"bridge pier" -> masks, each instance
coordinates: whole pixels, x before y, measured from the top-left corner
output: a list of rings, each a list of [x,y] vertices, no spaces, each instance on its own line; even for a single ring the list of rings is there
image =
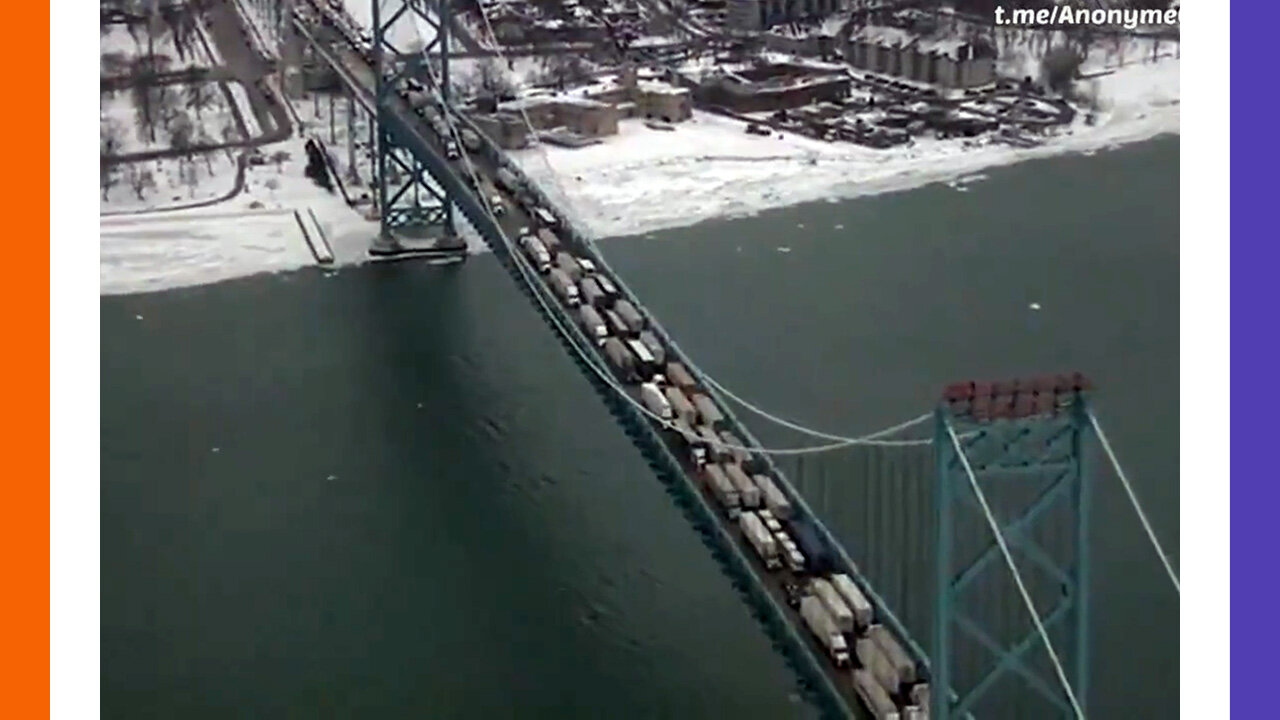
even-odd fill
[[[380,232],[369,252],[374,255],[391,256],[409,253],[465,254],[465,244],[458,235],[454,218],[454,200],[448,189],[433,181],[426,169],[409,149],[407,139],[398,137],[386,118],[408,95],[408,81],[412,79],[436,91],[446,106],[449,101],[449,58],[448,37],[450,2],[438,2],[439,19],[432,16],[425,0],[399,0],[385,4],[372,0],[375,86],[375,161],[376,209],[380,223]],[[420,53],[407,53],[392,42],[391,31],[397,25],[418,21],[435,32]],[[431,72],[428,58],[438,57],[441,77],[438,82]]]
[[[1084,445],[1089,429],[1085,379],[1067,376],[1010,383],[961,383],[948,389],[949,396],[936,412],[935,565],[937,588],[931,655],[934,681],[932,720],[960,718],[1073,718],[1077,713],[1051,662],[1044,641],[1020,594],[1024,589],[1061,664],[1061,671],[1082,711],[1086,706],[1089,633],[1089,478],[1084,469]],[[1006,548],[1023,583],[1020,588],[1003,554]],[[1001,548],[989,527],[994,522],[1006,547]],[[974,492],[971,481],[977,483],[981,496]]]

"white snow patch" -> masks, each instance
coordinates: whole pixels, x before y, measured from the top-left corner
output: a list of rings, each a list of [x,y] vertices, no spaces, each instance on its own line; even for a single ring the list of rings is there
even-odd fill
[[[978,173],[981,169],[1070,152],[1086,152],[1179,131],[1179,61],[1164,57],[1157,62],[1130,64],[1088,81],[1099,100],[1100,111],[1092,127],[1081,119],[1040,147],[1025,149],[1000,144],[918,139],[913,145],[876,150],[845,143],[827,143],[792,135],[761,137],[746,134],[742,122],[700,112],[672,132],[656,133],[637,121],[622,121],[619,134],[599,144],[575,149],[543,146],[513,153],[518,163],[558,201],[567,202],[569,215],[584,224],[584,230],[600,237],[637,234],[686,225],[714,217],[750,215],[765,209],[831,198],[846,198],[904,189]],[[956,185],[959,190],[980,176]]]

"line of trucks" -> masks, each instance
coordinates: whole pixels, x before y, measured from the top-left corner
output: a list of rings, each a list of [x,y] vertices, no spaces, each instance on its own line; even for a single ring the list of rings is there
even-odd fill
[[[522,251],[576,318],[584,333],[601,347],[617,378],[630,385],[638,384],[641,402],[653,414],[665,420],[665,430],[679,437],[705,488],[749,544],[768,573],[787,572],[791,579],[781,582],[788,601],[837,670],[849,672],[854,689],[878,720],[923,720],[928,717],[929,685],[919,681],[915,663],[886,628],[874,622],[874,608],[848,575],[832,572],[833,556],[814,526],[794,515],[789,497],[776,486],[764,463],[744,449],[744,443],[725,427],[725,417],[683,364],[667,357],[666,347],[648,327],[646,319],[590,259],[572,254],[555,233],[557,219],[547,209],[536,205],[511,171],[500,167],[491,186],[476,189],[489,194],[496,214],[506,210],[497,189],[507,192],[538,225],[537,231],[522,227],[517,240]],[[440,112],[421,87],[411,87],[401,96],[444,142],[447,158],[458,159],[460,152]],[[480,150],[480,139],[468,127],[459,133],[468,152]]]
[[[522,228],[519,243],[524,253],[567,307],[576,314],[583,332],[601,347],[617,379],[639,388],[639,398],[648,411],[666,422],[665,431],[677,435],[706,490],[745,538],[767,572],[790,574],[782,584],[790,604],[836,669],[847,672],[855,690],[878,720],[921,720],[928,717],[929,685],[920,681],[915,663],[886,628],[874,622],[873,607],[849,575],[831,572],[835,559],[815,527],[795,515],[790,499],[776,484],[765,464],[744,449],[744,443],[725,427],[725,417],[683,364],[671,358],[640,312],[620,295],[615,284],[588,259],[572,255],[551,229],[544,227],[534,232]]]

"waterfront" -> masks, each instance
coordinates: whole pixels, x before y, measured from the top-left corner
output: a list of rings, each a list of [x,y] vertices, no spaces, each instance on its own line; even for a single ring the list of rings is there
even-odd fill
[[[497,717],[805,717],[789,673],[674,506],[551,335],[490,256],[456,267],[413,265],[344,269],[332,277],[306,271],[149,295],[103,298],[103,614],[103,707],[106,717],[259,715]],[[724,384],[783,416],[845,434],[874,429],[928,409],[942,384],[955,379],[1080,368],[1099,382],[1098,408],[1167,546],[1177,549],[1178,138],[1166,138],[1093,157],[1070,156],[998,169],[963,193],[942,185],[891,195],[795,208],[601,244],[611,261],[689,353]],[[1174,714],[1178,665],[1177,602],[1114,483],[1107,483],[1096,514],[1095,659],[1091,718]]]

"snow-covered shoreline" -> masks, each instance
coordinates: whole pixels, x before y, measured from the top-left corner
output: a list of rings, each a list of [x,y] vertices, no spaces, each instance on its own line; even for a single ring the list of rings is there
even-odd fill
[[[1180,131],[1178,59],[1168,58],[1155,62],[1132,62],[1089,81],[1101,107],[1093,126],[1080,121],[1039,148],[1020,149],[994,144],[968,148],[963,141],[923,139],[908,147],[871,149],[843,143],[828,143],[790,135],[773,139],[747,135],[738,121],[700,112],[673,132],[652,131],[639,121],[623,121],[618,135],[579,150],[547,146],[515,153],[514,158],[593,237],[618,237],[686,226],[709,219],[742,216],[807,202],[853,198],[947,182],[962,190],[961,178],[976,180],[983,169],[1069,153],[1089,153]],[[292,156],[282,169],[263,168],[253,172],[246,191],[232,201],[197,210],[103,218],[101,293],[124,294],[204,284],[265,272],[275,272],[315,265],[286,212],[258,216],[252,209],[314,208],[333,237],[338,266],[362,263],[377,226],[301,177],[302,143],[296,138],[285,144]],[[1085,65],[1089,74],[1109,68]],[[228,219],[225,214],[239,211],[244,217]]]
[[[1019,148],[998,144],[967,148],[961,141],[924,139],[911,146],[874,150],[849,144],[824,142],[791,135],[780,138],[762,138],[745,134],[741,122],[701,112],[674,132],[652,131],[638,121],[623,121],[618,136],[607,138],[601,144],[575,149],[546,146],[514,153],[515,160],[594,237],[618,237],[680,227],[711,219],[744,216],[807,202],[849,199],[950,181],[989,168],[1069,153],[1087,153],[1180,132],[1178,59],[1168,58],[1156,62],[1131,64],[1092,80],[1102,110],[1091,127],[1081,119],[1040,147]]]

